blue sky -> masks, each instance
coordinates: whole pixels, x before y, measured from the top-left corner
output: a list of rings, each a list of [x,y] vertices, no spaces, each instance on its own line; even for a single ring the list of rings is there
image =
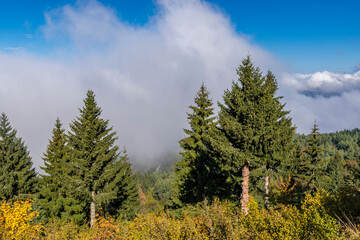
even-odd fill
[[[244,34],[254,42],[282,59],[295,71],[302,73],[309,73],[317,71],[350,72],[360,60],[360,17],[358,17],[359,1],[338,1],[334,0],[328,1],[289,0],[285,1],[244,1],[210,0],[207,1],[229,18],[237,32]],[[0,45],[2,49],[8,48],[23,47],[33,52],[43,54],[52,49],[51,43],[44,41],[40,26],[45,24],[44,12],[48,12],[67,4],[75,4],[77,1],[59,0],[55,1],[43,0],[25,1],[15,0],[13,1],[3,1],[0,10]],[[114,9],[120,19],[134,25],[145,25],[158,11],[156,1],[132,1],[102,0],[101,3]]]
[[[360,127],[360,19],[358,12],[360,3],[353,1],[321,1],[293,0],[281,1],[171,0],[145,1],[96,0],[58,1],[42,0],[26,1],[14,0],[0,2],[0,111],[7,114],[13,126],[29,146],[36,166],[42,165],[41,157],[46,148],[56,118],[60,117],[65,127],[77,116],[87,89],[93,89],[105,117],[119,134],[119,145],[127,149],[133,159],[149,159],[169,150],[179,149],[178,142],[184,135],[182,128],[188,128],[186,114],[200,85],[204,81],[210,91],[215,107],[221,102],[223,93],[237,77],[235,71],[243,58],[250,54],[255,64],[265,72],[270,68],[277,77],[279,88],[278,94],[284,96],[283,100],[299,133],[308,133],[316,119],[322,133]]]

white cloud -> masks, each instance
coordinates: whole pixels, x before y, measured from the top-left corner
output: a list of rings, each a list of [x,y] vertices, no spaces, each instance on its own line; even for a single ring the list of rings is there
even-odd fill
[[[296,88],[299,93],[314,98],[322,96],[327,98],[335,96],[340,96],[347,92],[360,91],[360,71],[355,72],[351,73],[334,73],[326,71],[321,72],[317,72],[312,74],[291,74],[286,77],[286,81],[291,84]]]
[[[354,68],[353,73],[360,71],[360,63],[357,63]]]
[[[0,112],[4,111],[8,115],[13,126],[27,143],[37,167],[42,164],[41,157],[46,148],[56,117],[60,117],[66,127],[79,114],[78,109],[81,105],[87,89],[94,89],[98,103],[103,108],[103,117],[108,119],[118,133],[120,146],[126,148],[130,156],[148,159],[167,150],[178,148],[178,140],[184,136],[182,129],[187,127],[186,112],[202,82],[206,83],[216,106],[216,101],[221,101],[224,90],[231,86],[231,81],[237,79],[236,70],[242,59],[250,53],[256,65],[265,71],[270,68],[279,78],[279,94],[283,96],[299,132],[308,133],[316,117],[322,131],[331,131],[359,127],[360,107],[356,104],[360,101],[359,88],[360,71],[349,74],[322,72],[311,74],[286,74],[283,65],[270,53],[251,42],[248,37],[235,32],[229,18],[208,3],[198,0],[177,1],[173,0],[163,0],[158,2],[158,13],[144,26],[132,26],[118,19],[115,11],[95,1],[80,1],[74,5],[67,5],[46,13],[46,25],[41,28],[48,44],[54,45],[53,50],[46,57],[25,51],[0,52]]]
[[[187,126],[186,112],[203,80],[208,87],[215,102],[222,99],[223,90],[231,86],[231,81],[236,79],[236,68],[249,52],[256,64],[265,70],[270,69],[279,72],[281,66],[272,55],[249,41],[246,37],[236,33],[229,19],[209,4],[201,1],[193,0],[183,1],[165,0],[159,2],[159,12],[143,27],[134,27],[117,19],[115,11],[95,1],[79,1],[75,6],[69,5],[46,13],[46,24],[42,29],[48,42],[54,44],[54,52],[45,57],[40,57],[30,53],[20,56],[0,53],[0,110],[8,114],[13,126],[25,140],[32,152],[36,166],[42,164],[41,153],[45,151],[47,142],[51,135],[51,130],[58,115],[66,125],[77,115],[87,89],[93,89],[97,95],[98,104],[103,108],[103,117],[107,118],[118,132],[121,146],[127,148],[129,154],[138,157],[150,157],[167,150],[178,148],[178,140],[185,136],[181,129]]]
[[[359,89],[360,91],[360,72],[348,73],[333,73],[325,71],[311,74],[295,74],[283,73],[281,79],[280,92],[284,94],[287,106],[291,111],[291,115],[297,127],[298,132],[305,133],[309,133],[315,119],[320,127],[321,132],[337,131],[344,129],[351,129],[359,127],[360,108],[359,104],[360,98]]]

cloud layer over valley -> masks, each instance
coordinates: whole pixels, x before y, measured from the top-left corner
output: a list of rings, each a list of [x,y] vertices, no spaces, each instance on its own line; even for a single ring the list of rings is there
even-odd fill
[[[334,73],[326,71],[322,72],[318,72],[311,74],[293,74],[290,76],[288,76],[288,81],[294,84],[294,85],[298,90],[299,93],[313,98],[320,97],[330,98],[336,96],[340,96],[344,94],[344,93],[357,92],[360,90],[360,70],[352,73]]]
[[[178,140],[184,136],[182,129],[187,127],[186,112],[203,80],[208,87],[214,102],[221,101],[224,90],[231,86],[231,81],[236,79],[236,69],[243,58],[250,54],[254,62],[265,72],[270,68],[279,79],[279,88],[300,132],[308,132],[315,117],[318,119],[322,131],[338,130],[357,126],[360,109],[355,103],[360,97],[358,93],[360,72],[349,74],[338,74],[326,72],[311,74],[290,74],[281,62],[271,53],[254,44],[249,37],[237,32],[228,17],[214,6],[202,1],[192,0],[184,1],[162,0],[157,3],[157,13],[143,26],[134,26],[122,21],[114,10],[96,1],[80,1],[75,5],[67,5],[45,13],[46,23],[40,30],[46,43],[51,46],[51,51],[41,55],[30,51],[0,52],[0,110],[7,114],[13,126],[23,138],[30,149],[36,166],[42,165],[41,157],[46,148],[56,117],[60,117],[65,127],[79,114],[78,110],[88,88],[94,90],[98,103],[103,108],[103,117],[110,120],[110,123],[118,133],[120,147],[126,147],[129,155],[139,159],[149,159],[168,150],[178,149]],[[346,121],[338,122],[337,116],[347,117]]]
[[[183,137],[182,128],[186,127],[186,112],[203,80],[208,85],[214,99],[220,99],[223,92],[236,77],[235,70],[242,58],[251,53],[255,61],[263,67],[276,68],[277,64],[271,54],[252,44],[244,37],[237,34],[232,27],[228,18],[208,4],[198,1],[162,1],[158,3],[158,12],[144,27],[135,27],[121,21],[116,15],[115,11],[95,1],[80,1],[74,6],[68,5],[45,14],[47,24],[41,28],[48,43],[54,46],[52,51],[45,56],[39,56],[29,52],[10,54],[0,53],[1,88],[0,93],[0,109],[8,115],[13,126],[25,140],[32,152],[36,165],[42,164],[40,158],[46,147],[55,120],[58,115],[66,127],[78,113],[78,107],[82,107],[82,100],[85,96],[86,90],[93,89],[97,95],[98,104],[103,108],[103,117],[108,118],[119,135],[120,145],[126,148],[130,156],[134,155],[138,158],[149,157],[178,147],[177,141]]]

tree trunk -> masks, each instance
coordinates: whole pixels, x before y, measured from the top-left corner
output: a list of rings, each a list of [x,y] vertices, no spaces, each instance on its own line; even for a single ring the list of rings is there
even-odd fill
[[[248,207],[249,201],[249,177],[250,173],[249,168],[249,162],[246,161],[243,167],[242,172],[242,185],[241,204],[241,210],[244,215],[247,215],[249,210],[249,205]]]
[[[90,223],[91,227],[93,227],[95,223],[95,193],[96,192],[92,191],[92,198],[90,206]]]
[[[265,179],[265,200],[264,198],[265,202],[265,208],[268,208],[269,206],[269,176],[266,176]]]

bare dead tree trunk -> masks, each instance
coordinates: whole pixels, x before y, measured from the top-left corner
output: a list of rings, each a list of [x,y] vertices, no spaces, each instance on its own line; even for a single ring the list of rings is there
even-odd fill
[[[249,162],[246,161],[243,167],[242,172],[242,185],[241,204],[241,210],[244,215],[247,215],[249,211],[249,177],[250,173],[249,168]]]
[[[265,202],[265,207],[268,208],[269,206],[269,176],[266,176],[265,179],[265,200],[264,198]]]
[[[96,192],[92,191],[92,198],[90,206],[90,226],[93,227],[95,223],[95,193]]]

